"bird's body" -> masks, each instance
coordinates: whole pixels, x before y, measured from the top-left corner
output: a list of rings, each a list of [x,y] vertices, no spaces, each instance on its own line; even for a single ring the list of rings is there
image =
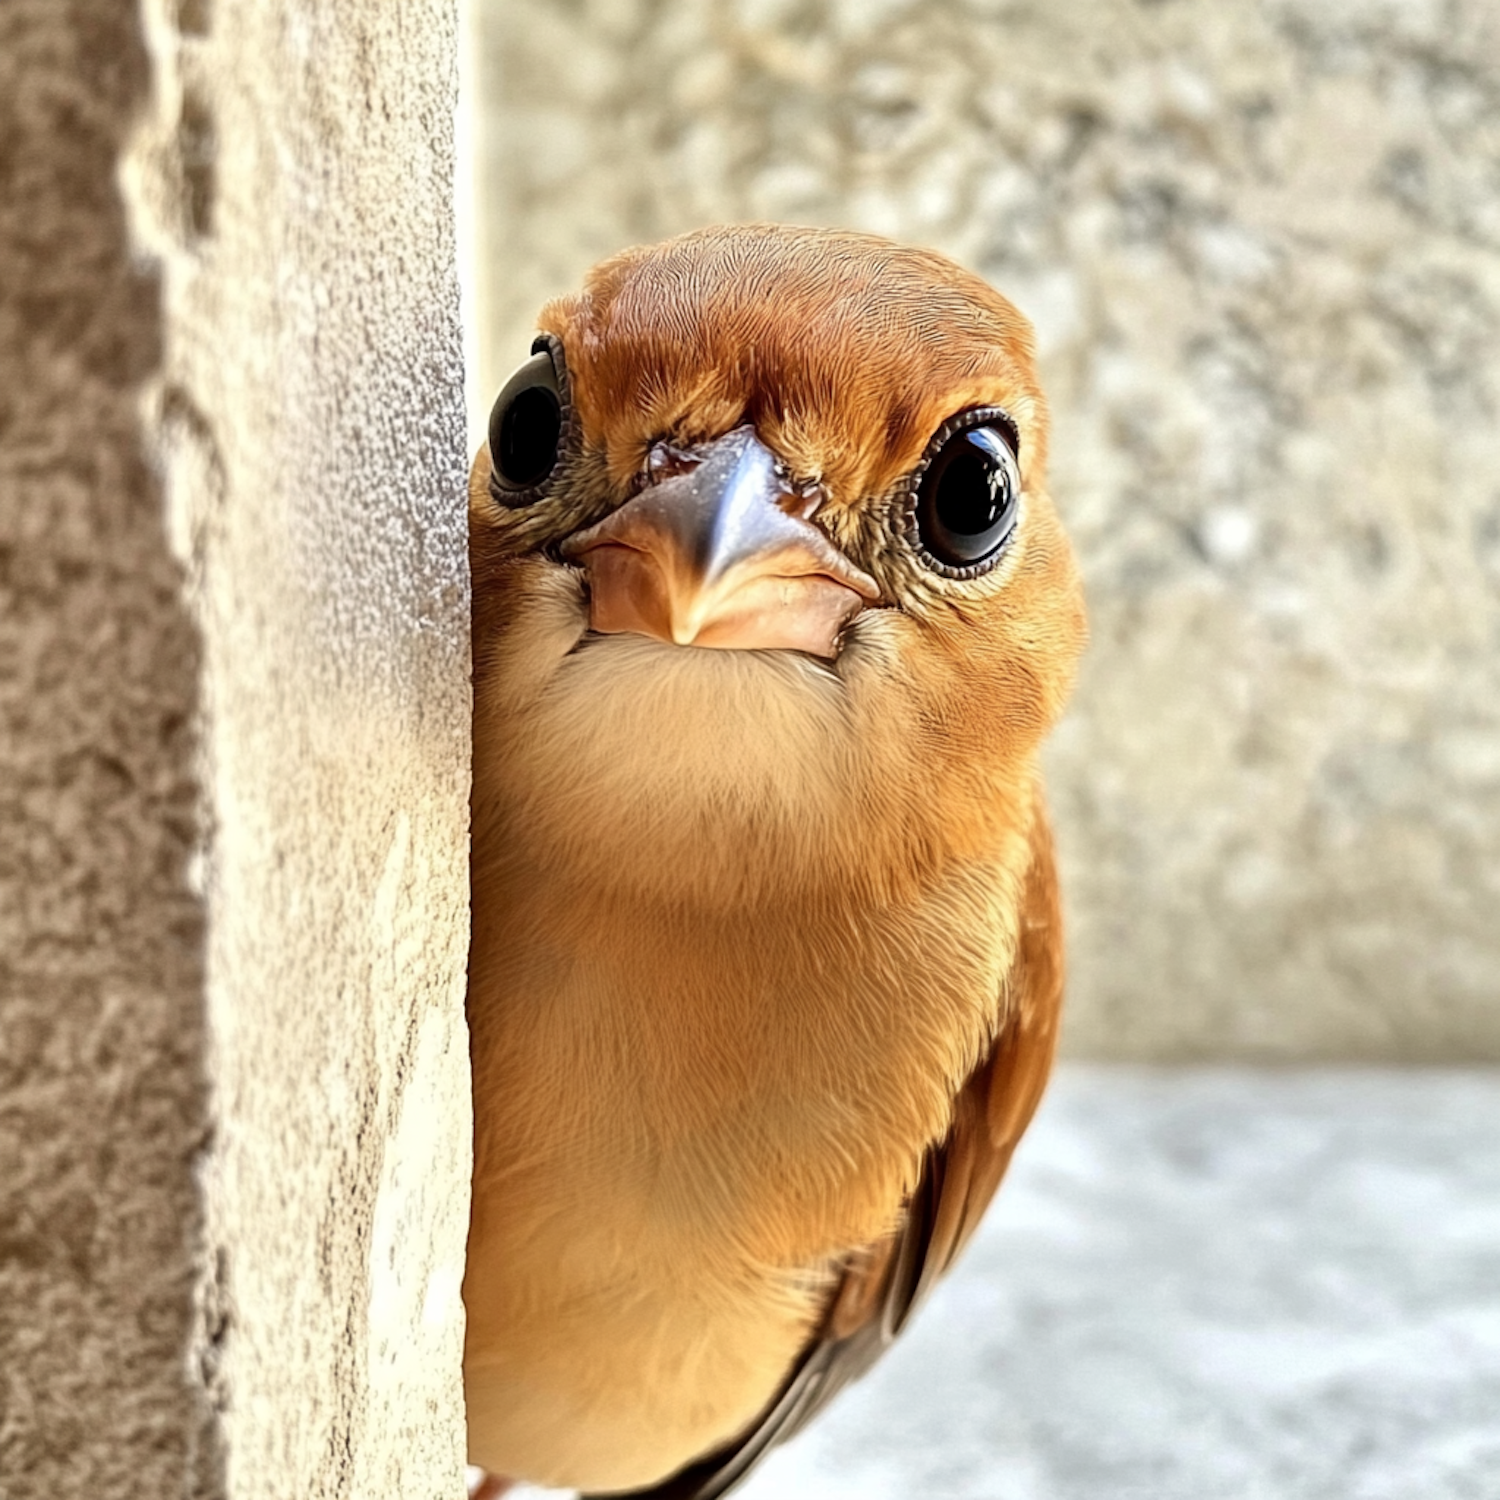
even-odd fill
[[[611,261],[542,318],[561,377],[557,461],[542,482],[503,492],[483,450],[471,492],[475,657],[471,1023],[476,1125],[465,1374],[472,1460],[504,1474],[595,1491],[647,1488],[696,1463],[665,1495],[720,1494],[754,1456],[875,1351],[973,1226],[1036,1102],[1050,1062],[1061,976],[1055,880],[1034,755],[1068,685],[1083,630],[1071,558],[1041,486],[1046,424],[1022,321],[999,297],[943,260],[871,239],[760,227],[704,233]],[[950,578],[909,546],[910,474],[953,413],[996,409],[1014,425],[1025,471],[1024,510],[987,572]],[[674,592],[676,510],[754,480],[769,496],[756,549],[739,543],[710,609]],[[695,531],[689,583],[718,578]]]

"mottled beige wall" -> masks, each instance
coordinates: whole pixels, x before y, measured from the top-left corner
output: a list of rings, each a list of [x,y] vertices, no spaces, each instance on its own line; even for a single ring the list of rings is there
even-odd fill
[[[163,333],[157,276],[132,260],[115,165],[150,85],[135,0],[8,0],[0,9],[0,1498],[167,1496],[217,1500],[217,1445],[201,1367],[190,1363],[200,1219],[193,1175],[208,1121],[202,1000],[204,910],[184,876],[195,838],[194,717],[198,706],[198,640],[166,542],[161,485],[148,466],[139,417],[140,395],[160,367]]]
[[[1500,1059],[1500,9],[1490,0],[1075,1],[1065,4],[876,0],[485,0],[481,82],[487,100],[481,171],[483,387],[490,392],[524,353],[535,307],[608,250],[708,221],[757,217],[854,225],[942,247],[985,274],[1034,318],[1055,417],[1053,486],[1079,545],[1089,585],[1095,638],[1073,712],[1049,755],[1073,929],[1069,1045],[1077,1055],[1145,1057]]]
[[[453,209],[456,18],[451,0],[9,0],[0,7],[0,1500],[398,1500],[462,1494],[461,1300],[471,1139],[463,979],[467,947],[468,631],[462,385]]]

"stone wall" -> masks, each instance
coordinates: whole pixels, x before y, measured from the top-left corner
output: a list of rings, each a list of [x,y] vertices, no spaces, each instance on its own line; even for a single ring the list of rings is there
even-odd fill
[[[760,218],[853,225],[944,248],[988,277],[1034,318],[1055,415],[1053,488],[1081,548],[1095,636],[1073,712],[1049,755],[1073,931],[1069,1047],[1095,1057],[1500,1059],[1500,285],[1500,11],[1488,0],[1274,0],[1234,7],[1207,0],[673,0],[495,0],[483,10],[482,389],[491,392],[523,355],[535,308],[607,251],[709,221]]]
[[[471,1137],[463,988],[467,935],[468,662],[462,380],[453,218],[456,15],[448,0],[385,6],[374,0],[17,0],[0,11],[0,1284],[0,1498],[459,1496],[462,1492],[461,1299]]]
[[[163,336],[157,275],[133,261],[115,175],[119,154],[148,91],[149,69],[133,4],[16,0],[0,10],[0,1497],[219,1495],[213,1414],[188,1361],[200,1220],[192,1173],[208,1128],[203,992],[203,904],[184,879],[195,838],[194,720],[198,704],[199,638],[181,598],[179,569],[166,548],[161,487],[146,460],[138,410],[142,389],[160,366]]]

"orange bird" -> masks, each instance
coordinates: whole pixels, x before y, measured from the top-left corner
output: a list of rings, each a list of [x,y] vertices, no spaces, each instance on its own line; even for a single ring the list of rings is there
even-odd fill
[[[471,1462],[511,1479],[672,1500],[718,1497],[882,1352],[973,1231],[1038,1103],[1052,1060],[1062,981],[1058,894],[1037,753],[1068,692],[1085,630],[1075,563],[1045,487],[1048,427],[1027,321],[999,294],[942,256],[864,235],[760,225],[710,229],[611,257],[542,314],[531,357],[501,391],[470,481],[474,656],[471,1026],[476,1133],[464,1369]]]

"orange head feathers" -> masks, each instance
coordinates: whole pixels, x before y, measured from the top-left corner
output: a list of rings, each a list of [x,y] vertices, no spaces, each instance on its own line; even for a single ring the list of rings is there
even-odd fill
[[[708,230],[614,256],[542,313],[534,355],[502,392],[470,481],[475,680],[472,980],[476,1147],[466,1375],[473,1459],[539,1481],[702,1499],[723,1493],[792,1420],[864,1365],[971,1229],[1037,1099],[1050,1057],[1061,979],[1055,884],[1034,759],[1068,692],[1084,629],[1073,559],[1045,489],[1048,423],[1025,320],[1003,297],[941,256],[858,234],[752,226]]]

